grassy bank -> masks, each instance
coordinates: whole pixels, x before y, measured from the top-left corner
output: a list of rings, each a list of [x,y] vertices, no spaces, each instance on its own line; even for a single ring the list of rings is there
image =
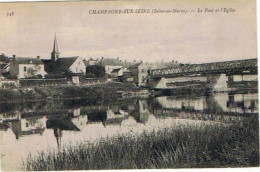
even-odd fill
[[[35,87],[29,88],[7,89],[0,89],[0,102],[12,102],[35,101],[40,101],[48,99],[46,98],[62,99],[66,99],[89,98],[93,98],[100,99],[98,98],[106,99],[110,99],[117,98],[118,96],[117,92],[120,91],[138,91],[138,88],[128,85],[117,83],[107,83],[105,84],[96,85],[90,86],[67,86],[45,87]]]
[[[59,151],[55,150],[51,150],[47,152],[42,152],[36,157],[29,156],[24,169],[28,170],[74,170],[101,169],[127,169],[158,168],[183,168],[206,167],[238,167],[259,166],[259,151],[258,116],[247,120],[240,124],[224,125],[208,125],[195,127],[193,126],[184,126],[180,128],[170,128],[155,132],[149,133],[145,132],[138,136],[134,135],[122,135],[112,138],[104,138],[95,143],[80,143],[76,145],[69,145],[63,148]]]

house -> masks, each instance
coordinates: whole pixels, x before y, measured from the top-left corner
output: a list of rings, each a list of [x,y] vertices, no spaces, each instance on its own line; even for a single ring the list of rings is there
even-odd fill
[[[51,59],[49,60],[43,60],[44,65],[45,69],[48,74],[56,73],[62,74],[73,73],[77,74],[81,73],[84,74],[86,73],[86,66],[83,60],[79,56],[69,57],[60,57],[60,53],[58,49],[57,39],[55,34],[53,50],[51,54]]]
[[[40,76],[44,77],[47,74],[44,69],[44,64],[40,58],[40,56],[37,56],[37,58],[25,57],[16,57],[14,54],[11,62],[10,63],[10,75],[11,77],[23,78],[28,78],[36,76]]]
[[[10,63],[11,59],[4,54],[2,53],[0,56],[0,73],[4,75],[5,76],[7,76],[9,74],[10,70]]]
[[[179,65],[179,64],[173,61],[169,62],[161,62],[149,63],[145,63],[141,62],[133,65],[127,68],[130,72],[131,71],[133,79],[137,86],[146,86],[148,79],[148,75],[150,70],[166,68],[167,67],[174,67]]]
[[[119,66],[109,65],[105,65],[105,73],[107,74],[111,74],[111,72],[115,69],[119,69],[123,67],[124,66]]]
[[[131,77],[129,76],[130,77],[126,78],[126,80],[129,80],[129,78],[132,78],[132,79],[136,85],[139,85],[138,78],[139,71],[138,70],[138,66],[142,64],[140,63],[136,63],[138,64],[135,64],[127,68],[129,72],[130,70],[131,74]]]
[[[134,83],[134,76],[132,76],[132,72],[130,70],[126,69],[127,70],[123,70],[123,74],[120,78],[119,76],[120,82],[127,83]]]
[[[58,59],[54,61],[50,60],[46,60],[42,61],[44,62],[45,69],[48,74],[51,73],[69,73],[67,72],[76,73],[81,73],[85,74],[86,72],[86,67],[83,61],[79,56],[74,56],[76,57],[68,57],[58,58]]]
[[[100,65],[103,66],[104,66],[106,74],[110,74],[114,69],[122,68],[126,68],[132,65],[132,63],[124,61],[124,62],[117,57],[116,59],[110,58],[105,58],[103,56],[99,62]]]
[[[110,73],[110,77],[113,78],[117,78],[123,76],[123,68],[118,68],[116,69],[112,69],[114,70]]]

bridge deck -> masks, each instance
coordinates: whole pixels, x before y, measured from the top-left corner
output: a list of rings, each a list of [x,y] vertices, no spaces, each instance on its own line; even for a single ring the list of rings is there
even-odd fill
[[[162,69],[156,69],[151,71],[151,77],[153,78],[166,77],[168,76],[173,77],[182,76],[190,74],[204,74],[225,73],[227,74],[232,73],[240,73],[244,71],[248,71],[252,72],[257,73],[257,58],[253,59],[239,60],[233,61],[229,61],[210,63],[182,65],[184,66],[182,66]]]

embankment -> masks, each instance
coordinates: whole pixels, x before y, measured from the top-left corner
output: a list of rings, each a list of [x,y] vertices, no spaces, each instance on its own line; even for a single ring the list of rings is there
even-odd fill
[[[102,84],[90,86],[78,86],[70,85],[72,86],[46,87],[35,87],[29,88],[7,89],[0,89],[0,103],[7,102],[16,103],[30,101],[44,101],[49,99],[53,100],[60,99],[58,100],[67,99],[91,98],[96,99],[117,99],[120,95],[117,93],[121,91],[126,92],[138,92],[142,90],[138,88],[131,85],[127,85],[119,83],[105,83],[107,84]]]

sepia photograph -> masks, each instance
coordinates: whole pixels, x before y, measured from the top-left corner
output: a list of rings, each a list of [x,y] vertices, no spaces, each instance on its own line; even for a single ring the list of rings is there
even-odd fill
[[[257,36],[257,19],[256,0],[164,0],[160,1],[150,0],[131,0],[121,1],[89,0],[84,1],[18,2],[0,2],[0,135],[1,171],[57,171],[88,170],[193,169],[240,168],[259,167],[259,122]]]

